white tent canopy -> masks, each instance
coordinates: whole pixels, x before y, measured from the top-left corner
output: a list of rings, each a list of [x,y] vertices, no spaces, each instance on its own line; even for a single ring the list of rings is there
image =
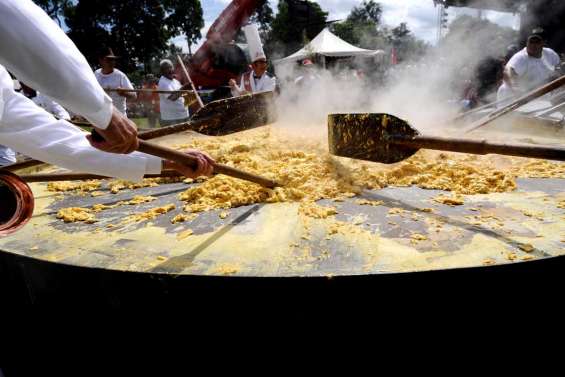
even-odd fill
[[[383,52],[380,50],[370,50],[359,48],[348,43],[338,37],[325,28],[308,44],[300,50],[293,54],[275,62],[279,63],[297,61],[304,59],[313,55],[319,55],[333,57],[368,56],[372,56]]]

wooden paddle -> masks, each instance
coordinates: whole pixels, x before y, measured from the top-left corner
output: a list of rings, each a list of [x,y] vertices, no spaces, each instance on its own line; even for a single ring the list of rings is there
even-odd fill
[[[488,108],[495,107],[507,102],[509,102],[514,98],[507,98],[505,99],[486,104],[468,111],[460,114],[455,117],[450,121],[454,122],[457,122],[469,116],[477,113]]]
[[[191,130],[209,136],[223,136],[264,126],[275,121],[277,115],[272,111],[274,96],[272,92],[265,92],[209,102],[206,106],[195,113],[188,122],[152,130],[143,131],[137,136],[144,141],[175,134]],[[36,160],[28,160],[0,168],[0,170],[15,171],[40,165],[44,163]]]
[[[177,58],[180,65],[184,74],[189,82],[193,90],[198,102],[200,108],[204,108],[204,104],[198,93],[185,65],[182,59],[178,54]]]
[[[331,114],[328,119],[329,143],[330,153],[339,156],[365,160],[389,164],[399,162],[413,155],[421,148],[483,155],[492,153],[522,157],[536,158],[565,161],[565,148],[545,146],[536,146],[525,144],[493,143],[483,140],[478,140],[425,136],[421,135],[406,122],[394,116],[386,114]]]
[[[182,164],[194,169],[196,169],[198,165],[198,160],[192,156],[182,152],[145,141],[139,139],[139,144],[138,151],[144,153]],[[281,186],[278,182],[234,168],[223,164],[213,163],[214,173],[227,175],[236,178],[253,182],[268,188],[273,188]],[[94,131],[92,133],[93,138],[97,141],[104,141],[101,135]]]
[[[196,168],[198,163],[196,158],[181,152],[155,144],[140,140],[138,151],[189,166],[194,169]],[[214,173],[227,175],[236,178],[253,182],[268,188],[273,188],[281,186],[278,182],[231,167],[223,164],[216,163],[213,165],[214,169]]]
[[[202,118],[195,121],[191,121],[179,124],[143,132],[138,135],[139,138],[143,140],[149,140],[182,132],[197,129],[204,134],[207,128],[206,125],[217,124],[212,118]],[[44,162],[32,159],[31,159],[0,167],[0,170],[10,171],[13,172],[15,171],[33,167],[44,164]]]
[[[130,93],[140,93],[163,94],[190,94],[195,93],[191,90],[166,90],[144,89],[128,89],[118,88],[120,89],[114,88],[105,88],[107,89],[103,89],[107,92],[121,92],[119,91]]]
[[[97,180],[104,179],[111,179],[111,177],[85,173],[47,173],[45,174],[19,175],[20,178],[28,183],[43,182],[75,181]],[[144,176],[144,178],[174,178],[183,176],[179,172],[172,170],[166,170],[159,174],[149,174]]]

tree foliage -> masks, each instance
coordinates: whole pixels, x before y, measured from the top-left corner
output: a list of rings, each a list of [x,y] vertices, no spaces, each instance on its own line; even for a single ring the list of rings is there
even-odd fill
[[[250,18],[250,22],[255,23],[259,25],[259,30],[262,34],[267,35],[271,30],[272,23],[274,20],[273,10],[270,6],[269,2],[265,0],[262,6],[259,7]]]
[[[278,12],[272,23],[272,28],[271,39],[281,44],[285,54],[294,52],[304,45],[308,41],[312,39],[322,31],[326,26],[328,13],[323,11],[318,3],[306,0],[280,0],[278,6]]]
[[[186,35],[188,46],[198,42],[202,36],[200,31],[204,27],[203,12],[201,2],[197,0],[188,1],[184,0],[167,0],[162,2],[168,15],[165,21],[172,35],[176,35],[181,32]]]
[[[373,49],[382,48],[386,42],[385,36],[381,29],[382,5],[371,0],[365,0],[360,5],[353,8],[345,21],[333,25],[333,32],[342,39],[354,45],[364,48]]]
[[[147,66],[152,58],[163,54],[167,51],[170,39],[181,34],[185,34],[190,45],[201,38],[200,30],[203,26],[202,8],[199,0],[80,0],[65,8],[64,15],[66,24],[69,29],[68,34],[92,65],[96,65],[98,52],[102,46],[110,46],[120,57],[120,68],[127,70],[133,70],[137,65],[142,63]]]
[[[372,0],[365,0],[358,6],[353,8],[350,14],[347,19],[348,21],[361,24],[372,23],[375,25],[380,25],[383,8],[382,10],[382,5]]]
[[[397,56],[399,62],[417,60],[423,57],[427,53],[430,46],[425,42],[415,37],[408,27],[407,23],[402,23],[391,30],[388,36],[388,38],[392,46],[396,49]]]
[[[411,32],[407,24],[403,23],[391,29],[382,24],[382,5],[372,0],[365,0],[358,6],[353,8],[345,21],[333,25],[332,30],[335,34],[344,40],[356,46],[363,48],[376,50],[381,49],[388,51],[395,47],[399,62],[410,60],[423,56],[429,47],[426,43],[415,37]]]
[[[44,10],[51,18],[55,20],[61,25],[61,17],[63,14],[65,9],[71,4],[71,0],[34,0],[34,2]]]

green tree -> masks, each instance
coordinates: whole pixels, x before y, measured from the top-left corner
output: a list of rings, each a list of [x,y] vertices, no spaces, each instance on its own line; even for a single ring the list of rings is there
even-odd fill
[[[259,24],[259,30],[261,34],[268,34],[271,30],[274,19],[273,11],[268,1],[264,0],[264,4],[257,8],[257,9],[250,19],[250,22]]]
[[[372,0],[364,0],[361,5],[353,8],[347,20],[356,23],[369,23],[371,22],[378,26],[381,22],[382,11],[382,5]]]
[[[345,21],[333,25],[332,29],[335,34],[344,40],[356,46],[363,48],[377,50],[377,49],[390,50],[393,46],[396,50],[399,63],[400,62],[424,56],[429,46],[424,42],[415,37],[411,32],[407,24],[403,23],[391,29],[382,24],[382,5],[371,0],[365,0],[358,6],[354,7]]]
[[[204,27],[203,12],[201,4],[199,0],[194,0],[190,1],[184,0],[167,0],[162,2],[166,8],[168,16],[165,21],[172,35],[179,33],[185,34],[189,48],[191,52],[191,46],[199,41],[202,36],[200,30]]]
[[[392,29],[388,34],[388,38],[392,46],[396,49],[397,53],[398,62],[410,61],[411,60],[416,60],[424,56],[427,52],[430,46],[428,44],[414,36],[408,27],[407,23],[401,23],[400,25]]]
[[[407,25],[407,23],[403,22],[397,27],[393,28],[391,32],[394,39],[400,40],[404,38],[408,37],[411,35],[411,31],[409,29]]]
[[[332,30],[337,36],[350,43],[357,46],[371,49],[382,48],[386,41],[381,30],[381,24],[382,8],[381,4],[377,3],[372,0],[367,1],[365,0],[360,5],[353,8],[345,21],[334,24]]]
[[[65,8],[65,21],[69,29],[68,34],[82,51],[93,66],[97,65],[97,57],[99,49],[103,46],[110,46],[116,54],[121,55],[120,64],[121,69],[129,72],[135,70],[138,65],[142,64],[149,68],[152,58],[160,56],[167,51],[170,39],[181,34],[185,34],[190,44],[200,38],[200,29],[203,25],[202,12],[199,0],[164,0],[80,0]]]
[[[61,18],[65,9],[71,4],[71,0],[34,0],[34,2],[42,8],[50,17],[58,22],[61,27]]]
[[[272,23],[271,39],[280,43],[280,48],[287,54],[294,52],[303,46],[304,42],[312,39],[322,31],[326,27],[328,13],[322,10],[319,4],[311,1],[303,0],[280,0],[278,6],[278,12]]]

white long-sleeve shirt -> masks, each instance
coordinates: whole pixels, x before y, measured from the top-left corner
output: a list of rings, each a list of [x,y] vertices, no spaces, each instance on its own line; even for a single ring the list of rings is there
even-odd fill
[[[1,0],[0,5],[0,143],[39,160],[69,169],[131,180],[140,180],[144,174],[160,173],[161,169],[161,159],[143,154],[118,155],[103,152],[91,147],[82,131],[65,121],[59,121],[29,100],[13,90],[13,82],[3,65],[30,86],[49,96],[74,113],[82,115],[99,128],[105,129],[109,124],[113,109],[112,101],[103,91],[84,57],[56,23],[30,0]]]
[[[146,174],[157,174],[161,172],[161,159],[137,152],[127,155],[121,155],[108,153],[97,150],[90,145],[83,131],[64,120],[58,120],[23,95],[14,91],[12,81],[7,71],[0,65],[0,144],[5,145],[33,158],[72,170],[120,178],[135,181],[139,180]]]
[[[98,127],[104,129],[108,126],[112,113],[112,102],[100,86],[86,60],[73,43],[51,18],[30,0],[1,0],[0,5],[0,63],[14,74],[19,80],[24,82],[29,86],[49,96],[74,113],[80,114]]]
[[[55,101],[49,97],[41,93],[36,92],[36,96],[30,99],[38,106],[42,108],[59,119],[70,120],[71,118],[70,114],[59,104]]]

